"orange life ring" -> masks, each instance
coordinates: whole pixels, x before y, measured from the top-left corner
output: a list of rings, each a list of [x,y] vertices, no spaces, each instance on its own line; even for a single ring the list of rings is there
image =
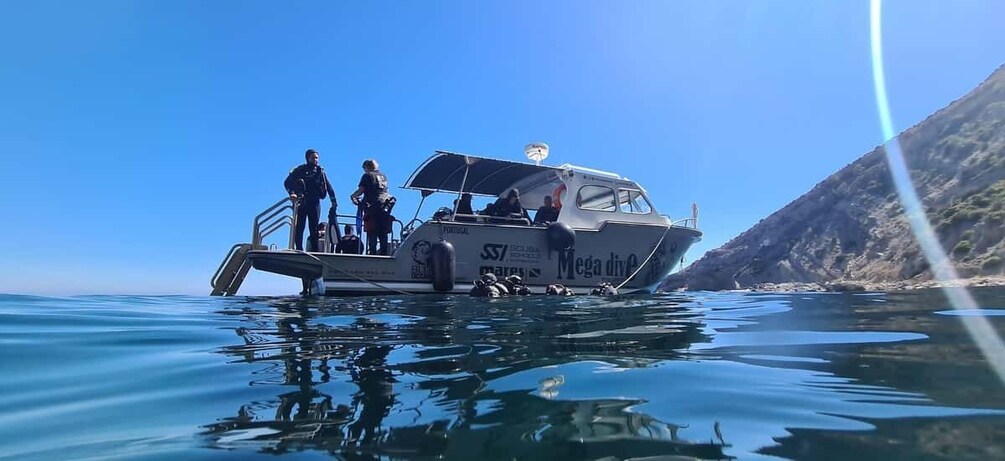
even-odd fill
[[[561,194],[567,190],[566,184],[562,183],[554,190],[553,195],[553,205],[556,209],[560,209],[562,206],[561,198]]]

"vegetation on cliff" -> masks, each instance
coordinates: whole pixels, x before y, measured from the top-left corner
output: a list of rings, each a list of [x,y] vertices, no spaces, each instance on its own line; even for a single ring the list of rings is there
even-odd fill
[[[816,185],[813,189],[718,249],[711,251],[684,271],[667,279],[664,289],[733,289],[780,283],[889,282],[930,280],[931,273],[905,216],[886,161],[884,148],[880,146]],[[914,185],[941,243],[963,277],[1002,275],[1005,270],[1005,125],[1005,67],[1001,67],[973,91],[898,136]]]

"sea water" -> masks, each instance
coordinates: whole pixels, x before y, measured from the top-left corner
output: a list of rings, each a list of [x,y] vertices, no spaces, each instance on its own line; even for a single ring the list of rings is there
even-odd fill
[[[0,459],[345,459],[567,459],[608,460],[652,457],[710,459],[1005,459],[1005,389],[960,323],[962,316],[984,314],[1000,334],[1005,326],[1005,288],[972,290],[983,312],[954,310],[938,290],[897,293],[688,293],[604,298],[587,296],[475,299],[462,296],[315,298],[85,296],[62,298],[0,295]]]

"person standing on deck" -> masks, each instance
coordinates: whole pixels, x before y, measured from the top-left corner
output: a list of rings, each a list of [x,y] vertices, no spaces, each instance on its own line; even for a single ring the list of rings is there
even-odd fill
[[[305,228],[309,223],[309,239],[312,248],[318,248],[319,234],[317,229],[320,219],[320,202],[327,197],[331,200],[332,209],[337,208],[337,199],[334,191],[323,169],[319,163],[319,153],[314,149],[307,149],[305,153],[305,163],[292,169],[284,182],[285,187],[291,201],[298,204],[295,229],[295,248],[303,251],[303,236]]]
[[[367,244],[367,254],[376,255],[388,255],[388,236],[391,231],[392,219],[390,213],[394,200],[388,193],[388,182],[386,176],[380,171],[377,161],[373,159],[368,159],[363,162],[362,166],[364,173],[361,178],[357,190],[351,194],[351,200],[356,204],[362,204],[364,211],[363,221]]]

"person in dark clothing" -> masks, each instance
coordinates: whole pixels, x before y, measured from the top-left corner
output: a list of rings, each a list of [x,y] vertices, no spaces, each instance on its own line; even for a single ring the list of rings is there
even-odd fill
[[[598,287],[591,290],[591,295],[599,296],[603,296],[618,295],[618,289],[608,282],[601,282]]]
[[[492,202],[494,203],[488,203],[485,208],[480,213],[481,215],[490,216],[496,216],[496,203]]]
[[[538,209],[535,215],[533,223],[536,224],[545,224],[557,221],[559,214],[559,209],[553,206],[553,198],[549,194],[544,197],[544,205]]]
[[[386,176],[380,171],[377,161],[373,159],[368,159],[363,162],[364,173],[360,180],[358,188],[351,196],[352,202],[364,208],[364,230],[367,234],[367,254],[388,255],[388,236],[391,232],[391,226],[393,219],[390,214],[390,210],[393,206],[394,200],[388,193],[388,182]]]
[[[576,295],[573,290],[561,284],[551,284],[546,287],[546,295],[572,296]]]
[[[308,149],[305,153],[305,163],[292,169],[284,182],[285,187],[291,201],[298,204],[295,226],[295,248],[303,251],[303,236],[306,224],[310,225],[309,239],[313,242],[313,247],[317,248],[319,235],[317,230],[320,219],[320,202],[327,197],[331,199],[331,208],[337,208],[337,201],[335,193],[323,169],[319,163],[319,153],[313,149]]]
[[[354,235],[353,226],[347,223],[344,227],[344,233],[336,245],[335,253],[350,254],[362,254],[363,252],[362,243],[358,237],[359,236]]]
[[[523,296],[532,294],[529,288],[524,285],[520,276],[514,274],[504,278],[499,282],[507,288],[509,294]]]
[[[488,284],[482,279],[480,278],[473,281],[473,286],[469,293],[470,297],[487,297],[494,298],[502,296],[495,284]]]
[[[317,227],[318,238],[315,240],[308,239],[306,246],[306,251],[311,252],[327,252],[326,239],[325,240],[326,234],[327,223],[321,221]]]
[[[492,273],[486,273],[481,275],[479,279],[474,279],[474,286],[469,293],[471,297],[502,297],[507,296],[510,294],[507,287],[498,281],[497,277]]]
[[[472,198],[471,194],[464,193],[456,203],[455,212],[454,210],[455,215],[473,215],[474,213],[471,202]],[[455,221],[468,222],[474,222],[475,218],[468,216],[455,217]]]
[[[494,205],[493,216],[509,218],[524,218],[530,221],[529,216],[521,204],[518,189],[511,189],[505,198],[501,198],[496,201]]]

